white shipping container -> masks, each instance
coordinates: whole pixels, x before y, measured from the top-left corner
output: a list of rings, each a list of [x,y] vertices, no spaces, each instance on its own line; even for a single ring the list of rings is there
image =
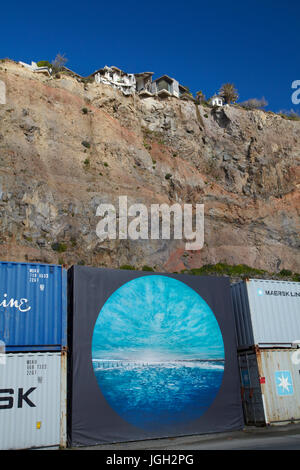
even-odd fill
[[[266,424],[284,424],[291,422],[300,421],[300,349],[258,349],[257,347],[256,351],[239,352],[239,362],[242,392],[242,398],[245,420],[246,424],[253,424],[257,425]]]
[[[295,341],[300,341],[300,283],[295,282],[251,279],[245,282],[240,282],[232,285],[231,290],[235,317],[238,349],[246,349],[255,345],[262,347],[291,347]]]
[[[61,381],[65,368],[61,353],[11,353],[5,355],[0,363],[0,449],[21,449],[39,447],[58,446],[60,442],[61,427],[64,433],[64,425],[61,421],[65,419],[65,409],[64,411],[65,397],[60,395],[65,391],[64,385],[61,389]]]

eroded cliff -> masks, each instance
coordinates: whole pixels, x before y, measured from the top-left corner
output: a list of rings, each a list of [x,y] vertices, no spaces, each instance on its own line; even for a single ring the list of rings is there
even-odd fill
[[[100,266],[117,267],[127,263],[137,267],[148,265],[164,271],[179,271],[212,263],[244,264],[274,272],[284,269],[300,272],[299,245],[299,188],[300,122],[288,121],[275,114],[261,111],[247,111],[236,106],[214,109],[175,98],[167,99],[128,97],[106,85],[80,82],[69,76],[54,79],[35,74],[10,60],[0,63],[0,79],[6,83],[7,103],[0,106],[0,202],[1,224],[0,256],[2,260],[78,263]],[[149,206],[154,203],[205,203],[205,243],[202,250],[186,252],[183,241],[151,240],[116,240],[100,242],[96,234],[96,207],[104,202],[117,204],[118,195],[127,195],[129,204],[141,202]]]

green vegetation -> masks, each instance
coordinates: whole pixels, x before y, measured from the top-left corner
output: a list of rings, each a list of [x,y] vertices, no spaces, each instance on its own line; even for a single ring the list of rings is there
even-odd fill
[[[85,141],[82,141],[81,143],[84,147],[89,148],[91,147],[91,144],[87,141],[83,140]]]
[[[199,268],[193,268],[189,271],[188,269],[181,271],[181,273],[195,275],[208,275],[223,276],[236,277],[244,279],[253,277],[254,278],[274,279],[287,278],[295,282],[300,282],[300,274],[291,272],[293,271],[283,269],[278,273],[271,273],[265,270],[255,268],[248,266],[244,264],[235,265],[231,265],[224,263],[218,263],[216,264],[208,264],[203,266]]]
[[[73,236],[70,241],[71,241],[72,248],[73,246],[74,248],[77,244],[77,242],[75,238]]]
[[[102,164],[106,167],[108,167],[109,166],[107,162],[105,162]]]
[[[120,269],[125,270],[138,270],[138,269],[131,265],[127,264],[120,266],[119,270]],[[141,270],[143,271],[154,272],[154,269],[152,267],[145,265],[144,265]]]
[[[88,110],[85,106],[83,109],[82,107],[82,113],[84,114],[88,114]]]
[[[172,178],[172,174],[168,173],[165,175],[165,179],[168,180]]]
[[[37,61],[37,66],[40,67],[45,67],[52,68],[52,64],[48,61],[47,60],[43,60],[38,62]]]
[[[205,265],[200,268],[194,268],[190,270],[185,270],[181,272],[196,275],[225,275],[235,277],[249,277],[255,275],[265,275],[266,271],[254,268],[248,266],[243,264],[237,265],[229,265],[225,263],[218,263],[214,265],[212,264]]]
[[[278,114],[284,119],[296,121],[300,121],[300,115],[296,112],[292,110],[290,111],[280,111]]]
[[[85,84],[85,85],[89,83],[93,83],[94,82],[94,78],[92,77],[84,77],[80,79],[81,82]]]
[[[145,265],[142,267],[142,271],[145,271],[154,272],[154,269],[152,267]]]
[[[198,91],[196,94],[196,103],[198,104],[202,104],[205,100],[206,102],[206,98],[205,95],[202,91]]]
[[[221,86],[219,93],[224,99],[226,104],[227,102],[228,104],[236,102],[239,96],[234,84],[230,83],[226,83]]]
[[[53,250],[54,251],[61,253],[66,251],[67,249],[67,245],[65,243],[61,243],[57,242],[51,245],[51,247]]]
[[[292,276],[293,272],[292,274],[292,271],[284,269],[282,270],[277,274],[280,276],[284,277],[288,276]]]
[[[85,166],[89,166],[90,162],[91,161],[87,158],[86,158],[83,163],[84,163]]]

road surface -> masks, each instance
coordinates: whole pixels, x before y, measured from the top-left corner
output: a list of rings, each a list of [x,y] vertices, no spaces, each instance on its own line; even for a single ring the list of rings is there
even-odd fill
[[[114,451],[123,450],[129,451],[148,450],[150,451],[155,450],[161,451],[168,450],[300,450],[300,424],[292,424],[285,426],[272,426],[264,428],[247,427],[244,430],[217,434],[188,436],[183,437],[159,439],[127,443],[99,445],[90,447],[82,447],[79,449],[94,450],[110,450]]]

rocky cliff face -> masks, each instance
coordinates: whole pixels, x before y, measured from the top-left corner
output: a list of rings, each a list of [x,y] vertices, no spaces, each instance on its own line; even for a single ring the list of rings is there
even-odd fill
[[[6,83],[7,104],[0,106],[0,193],[1,233],[0,256],[2,260],[78,263],[100,266],[117,267],[127,263],[139,267],[147,265],[166,271],[178,271],[211,263],[245,264],[270,271],[285,269],[300,272],[299,245],[299,184],[300,122],[287,121],[272,113],[244,110],[234,106],[213,109],[174,98],[161,101],[153,98],[126,97],[109,86],[78,82],[75,78],[62,75],[60,79],[52,79],[35,74],[10,61],[0,63],[0,79]],[[95,230],[99,219],[96,215],[97,205],[104,202],[117,204],[118,195],[127,195],[129,204],[141,202],[149,206],[154,203],[205,203],[205,244],[202,250],[186,252],[183,241],[117,240],[100,242]]]

